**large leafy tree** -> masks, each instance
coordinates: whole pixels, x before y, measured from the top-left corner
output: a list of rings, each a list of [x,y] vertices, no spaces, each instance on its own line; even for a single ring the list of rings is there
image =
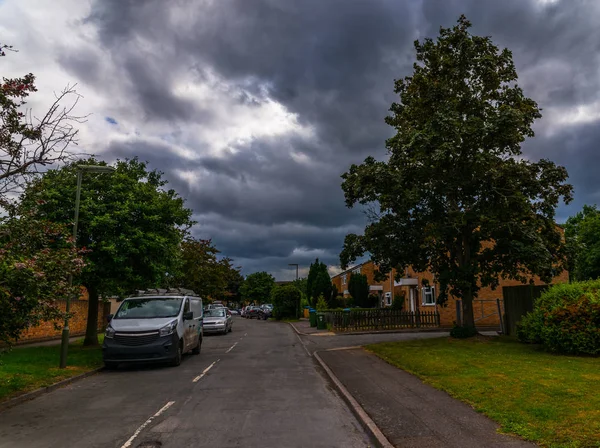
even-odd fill
[[[273,276],[265,271],[261,271],[248,275],[245,279],[240,289],[241,296],[246,302],[261,303],[266,303],[270,298],[272,290],[275,284],[275,280]]]
[[[595,204],[594,206],[584,205],[583,210],[568,219],[565,225],[565,235],[570,251],[570,273],[574,279],[580,281],[600,278],[600,211]]]
[[[22,331],[42,320],[55,320],[65,316],[58,306],[58,300],[80,294],[79,287],[69,287],[68,282],[69,275],[77,275],[84,265],[80,252],[73,245],[70,230],[67,226],[55,224],[35,217],[28,213],[6,216],[0,220],[0,317],[0,342],[10,344],[19,337]]]
[[[211,240],[200,240],[189,237],[183,241],[181,248],[181,273],[178,281],[180,285],[191,289],[202,297],[215,299],[224,295],[227,287],[226,265],[222,264],[217,257],[220,251],[215,247]]]
[[[371,304],[369,300],[369,288],[368,279],[366,275],[360,274],[352,274],[348,286],[348,290],[353,299],[354,304],[360,307],[369,307]]]
[[[441,28],[437,40],[415,41],[416,57],[413,75],[396,81],[394,86],[400,101],[393,103],[386,121],[397,133],[386,142],[390,160],[382,163],[369,156],[361,165],[353,165],[342,177],[347,206],[376,204],[375,214],[362,235],[347,235],[341,257],[342,266],[368,251],[383,273],[394,267],[401,273],[409,265],[420,271],[431,269],[440,285],[438,301],[445,304],[449,294],[462,299],[465,325],[474,326],[473,301],[482,286],[497,286],[501,277],[526,281],[536,275],[549,282],[564,262],[564,245],[554,220],[556,206],[561,199],[571,201],[572,187],[566,183],[568,176],[565,169],[548,160],[534,162],[521,158],[521,144],[526,137],[533,137],[532,122],[541,116],[537,104],[525,96],[517,84],[517,75],[510,50],[498,50],[490,38],[471,35],[469,20],[461,15],[457,25],[449,29]]]
[[[72,87],[68,86],[58,94],[48,110],[42,113],[30,114],[24,109],[27,97],[36,91],[34,75],[30,73],[20,78],[2,78],[0,85],[0,206],[6,207],[10,206],[7,194],[21,188],[26,180],[37,174],[39,170],[45,166],[63,162],[69,158],[68,146],[76,142],[78,131],[75,125],[83,121],[84,117],[74,116],[73,111],[80,97]],[[12,47],[0,44],[0,58],[6,56],[6,51],[13,51]]]
[[[90,251],[86,258],[87,265],[77,280],[89,291],[89,309],[85,345],[97,344],[97,317],[99,296],[124,295],[139,289],[162,286],[166,283],[166,274],[175,274],[178,268],[179,252],[182,240],[191,225],[191,210],[184,207],[184,202],[174,190],[168,190],[160,172],[148,169],[146,163],[135,159],[116,162],[116,171],[110,174],[84,173],[82,187],[77,246]],[[38,218],[58,223],[73,223],[77,165],[104,165],[104,162],[90,158],[67,165],[63,169],[51,170],[28,186],[22,197],[22,205]]]
[[[225,257],[220,262],[220,266],[223,271],[223,274],[226,280],[226,289],[222,298],[232,302],[241,302],[241,294],[240,290],[244,280],[244,278],[240,272],[241,268],[240,266],[234,266],[232,259]]]

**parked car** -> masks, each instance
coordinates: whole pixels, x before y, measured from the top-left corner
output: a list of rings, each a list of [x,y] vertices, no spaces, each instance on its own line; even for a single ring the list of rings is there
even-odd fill
[[[233,320],[231,315],[226,308],[222,307],[223,308],[214,308],[206,311],[204,315],[204,333],[220,333],[225,334],[232,331]]]
[[[270,304],[262,304],[260,308],[260,316],[263,320],[267,320],[270,317],[272,317],[273,306]]]
[[[123,301],[115,314],[108,316],[109,323],[106,329],[102,348],[104,365],[108,368],[117,368],[120,363],[135,362],[152,362],[167,361],[176,366],[180,365],[183,354],[190,351],[195,354],[200,354],[203,337],[203,323],[202,300],[191,291],[177,288],[173,290],[149,290]]]
[[[232,315],[240,315],[240,311],[237,309],[231,309],[230,311]]]
[[[250,306],[248,310],[246,312],[246,317],[250,319],[255,318],[260,318],[261,311],[260,307],[256,306]]]

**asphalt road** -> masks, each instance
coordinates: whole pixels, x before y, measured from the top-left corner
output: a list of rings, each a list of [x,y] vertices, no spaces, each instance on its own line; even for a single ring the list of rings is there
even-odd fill
[[[133,367],[100,373],[0,413],[0,447],[54,448],[87,447],[147,448],[152,447],[278,447],[367,447],[370,442],[357,421],[317,369],[289,325],[283,323],[248,320],[237,317],[232,332],[226,335],[206,336],[200,356],[187,355],[180,367],[157,366]]]

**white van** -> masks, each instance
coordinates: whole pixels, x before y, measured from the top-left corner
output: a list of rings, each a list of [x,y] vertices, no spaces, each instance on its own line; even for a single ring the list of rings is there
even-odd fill
[[[190,351],[194,354],[199,354],[203,340],[203,314],[202,299],[189,290],[178,289],[139,291],[137,296],[128,298],[123,301],[114,315],[109,315],[109,323],[106,330],[103,346],[103,358],[106,368],[116,368],[120,363],[131,362],[169,362],[176,366],[180,365],[183,354]]]

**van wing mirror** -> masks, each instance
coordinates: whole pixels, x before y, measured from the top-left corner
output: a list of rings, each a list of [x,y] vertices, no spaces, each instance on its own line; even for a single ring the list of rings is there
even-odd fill
[[[183,314],[183,319],[186,320],[192,320],[193,318],[193,311],[190,311]]]

